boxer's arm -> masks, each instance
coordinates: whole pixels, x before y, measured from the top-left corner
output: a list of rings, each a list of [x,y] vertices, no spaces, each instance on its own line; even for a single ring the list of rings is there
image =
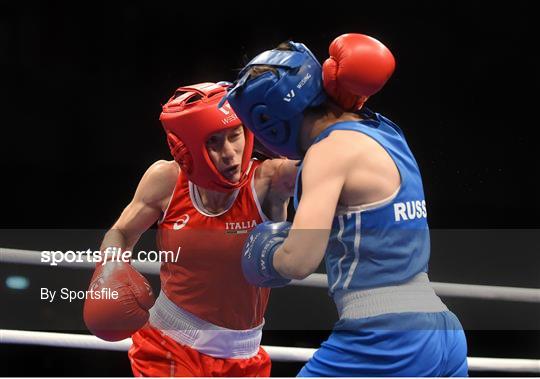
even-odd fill
[[[353,153],[343,148],[334,139],[332,135],[310,148],[304,160],[302,175],[302,194],[290,233],[282,245],[276,252],[273,259],[274,267],[278,273],[284,277],[294,279],[303,279],[315,271],[319,265],[325,253],[337,204],[350,166],[353,161]]]
[[[123,211],[120,216],[108,232],[107,232],[101,245],[101,250],[111,246],[131,251],[143,233],[155,223],[166,208],[178,177],[179,169],[178,165],[173,161],[166,161],[162,160],[156,162],[150,166],[143,176],[139,183],[133,198]]]
[[[299,161],[295,160],[290,160],[285,158],[283,159],[273,159],[272,161],[276,167],[271,183],[270,190],[270,195],[278,199],[287,200],[294,195],[295,184],[298,168]]]
[[[88,297],[85,301],[83,313],[84,320],[88,328],[94,335],[109,341],[117,341],[128,337],[147,323],[149,316],[149,310],[155,302],[151,284],[127,262],[115,262],[104,265],[98,265],[91,280],[89,290],[99,292],[105,289],[118,292],[118,297],[114,299]],[[104,238],[101,249],[113,246],[125,250],[132,250],[142,233],[156,221],[165,207],[165,202],[170,196],[174,188],[179,167],[173,162],[158,161],[149,168],[141,180],[132,201],[124,210],[119,218]]]
[[[291,196],[293,196],[297,169],[296,165],[298,161],[283,159],[269,159],[260,164],[260,175],[257,176],[255,185],[258,197],[262,207],[263,212],[273,221],[284,221],[287,217],[287,207]]]

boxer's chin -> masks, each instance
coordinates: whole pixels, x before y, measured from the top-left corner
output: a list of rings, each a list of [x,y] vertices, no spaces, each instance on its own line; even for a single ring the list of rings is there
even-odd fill
[[[220,172],[224,178],[225,177],[229,182],[236,183],[240,181],[241,173],[241,167],[239,164],[233,166],[226,169],[221,170]]]

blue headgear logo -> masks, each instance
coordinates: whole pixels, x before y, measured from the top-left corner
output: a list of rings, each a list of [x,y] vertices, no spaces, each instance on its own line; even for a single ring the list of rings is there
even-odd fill
[[[288,42],[293,50],[271,50],[263,52],[250,61],[242,70],[237,81],[222,101],[227,100],[245,126],[250,129],[263,145],[274,153],[293,159],[301,159],[303,155],[299,147],[299,134],[303,117],[302,112],[308,107],[320,105],[326,98],[322,85],[322,69],[320,63],[306,46],[300,43]],[[250,70],[253,66],[264,65],[271,66],[277,71],[277,75],[269,71],[251,80]]]

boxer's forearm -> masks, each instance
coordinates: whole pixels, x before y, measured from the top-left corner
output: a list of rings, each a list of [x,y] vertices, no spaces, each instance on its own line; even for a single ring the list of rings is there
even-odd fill
[[[273,260],[273,264],[276,271],[285,278],[301,280],[316,271],[324,256],[328,240],[329,231],[323,230],[299,230],[297,229],[290,232],[288,237],[274,255]]]
[[[268,212],[267,216],[269,217],[271,221],[277,222],[286,221],[287,217],[287,209],[289,202],[289,198],[283,200],[283,199],[272,201],[268,208]]]
[[[108,231],[105,235],[100,247],[100,250],[103,251],[110,247],[115,247],[120,249],[124,251],[128,250],[131,251],[136,243],[129,243],[124,233],[119,229],[113,227],[113,228]]]

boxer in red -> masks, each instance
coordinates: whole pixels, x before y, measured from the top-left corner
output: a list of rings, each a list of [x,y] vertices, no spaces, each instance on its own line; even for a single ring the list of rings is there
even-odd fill
[[[129,352],[133,373],[138,376],[270,376],[270,358],[260,345],[269,290],[250,285],[242,274],[240,260],[243,243],[250,230],[265,220],[281,221],[286,219],[286,208],[293,189],[296,172],[295,162],[284,159],[269,159],[261,163],[252,159],[253,135],[246,129],[227,103],[219,109],[218,104],[226,92],[225,84],[203,83],[177,89],[174,95],[164,106],[160,119],[165,130],[174,161],[159,161],[153,164],[142,177],[133,199],[104,238],[101,249],[112,247],[131,251],[143,232],[158,221],[157,242],[160,251],[180,251],[177,262],[161,262],[161,293],[155,301],[148,281],[128,263],[117,262],[98,265],[90,286],[94,291],[105,287],[119,292],[119,300],[86,300],[83,317],[89,329],[96,335],[107,340],[118,340],[132,336],[133,344]]]

